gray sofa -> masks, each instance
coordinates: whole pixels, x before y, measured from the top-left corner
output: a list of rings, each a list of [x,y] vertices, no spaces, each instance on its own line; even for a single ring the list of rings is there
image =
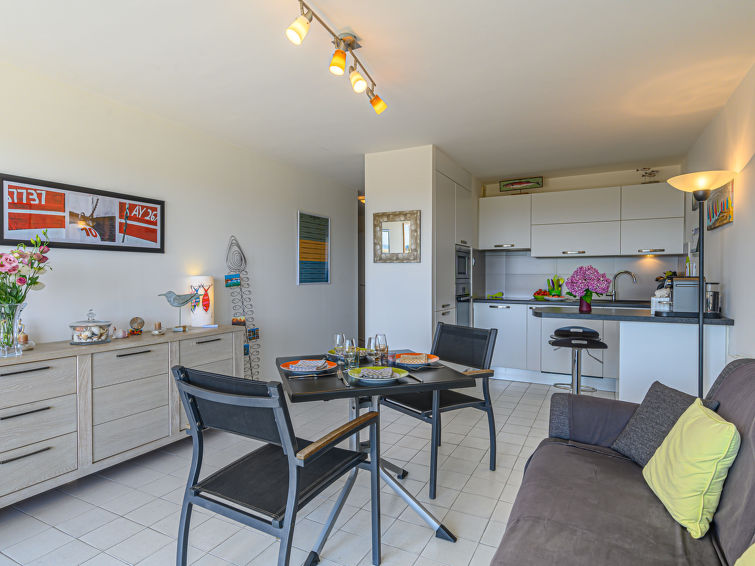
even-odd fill
[[[490,566],[558,566],[717,565],[731,566],[755,540],[755,359],[735,360],[725,368],[710,390],[708,397],[720,401],[719,415],[736,425],[741,437],[740,451],[729,473],[710,532],[696,541],[669,514],[644,481],[640,466],[609,448],[636,409],[636,404],[593,397],[556,393],[551,400],[550,438],[543,441],[530,458],[501,543]]]

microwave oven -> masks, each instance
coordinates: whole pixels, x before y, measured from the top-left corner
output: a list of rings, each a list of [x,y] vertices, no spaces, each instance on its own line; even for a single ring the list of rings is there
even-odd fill
[[[455,275],[456,279],[469,279],[471,276],[472,263],[471,258],[471,248],[460,246],[456,246]]]

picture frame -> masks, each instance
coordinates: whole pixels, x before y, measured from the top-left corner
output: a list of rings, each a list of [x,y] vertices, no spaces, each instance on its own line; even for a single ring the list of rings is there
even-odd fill
[[[62,248],[153,253],[165,253],[165,202],[160,200],[45,180],[0,173],[3,195],[0,213],[0,244],[13,245],[27,241],[46,229],[51,248]]]
[[[713,191],[706,202],[706,230],[711,231],[733,222],[734,208],[734,203],[733,198],[734,194],[734,181],[730,181],[729,183]]]
[[[297,285],[320,284],[329,284],[331,270],[330,265],[330,217],[310,213],[299,210],[297,214]]]
[[[373,214],[373,263],[421,263],[421,210],[412,210],[410,211],[382,212]]]

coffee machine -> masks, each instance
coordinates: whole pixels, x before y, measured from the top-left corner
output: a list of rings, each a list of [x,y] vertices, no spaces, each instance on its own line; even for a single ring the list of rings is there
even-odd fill
[[[697,277],[674,277],[671,282],[671,310],[663,312],[656,311],[656,316],[683,317],[697,317],[699,310],[699,281]],[[705,307],[704,317],[709,318],[721,318],[720,283],[705,282]]]

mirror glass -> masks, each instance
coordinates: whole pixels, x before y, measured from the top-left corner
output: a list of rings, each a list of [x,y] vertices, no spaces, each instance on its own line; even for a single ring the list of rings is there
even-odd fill
[[[374,262],[420,262],[420,242],[419,238],[420,226],[420,211],[406,211],[375,213],[373,219],[373,240]]]
[[[409,253],[411,249],[410,240],[410,222],[382,222],[381,227],[381,249],[382,253]]]

